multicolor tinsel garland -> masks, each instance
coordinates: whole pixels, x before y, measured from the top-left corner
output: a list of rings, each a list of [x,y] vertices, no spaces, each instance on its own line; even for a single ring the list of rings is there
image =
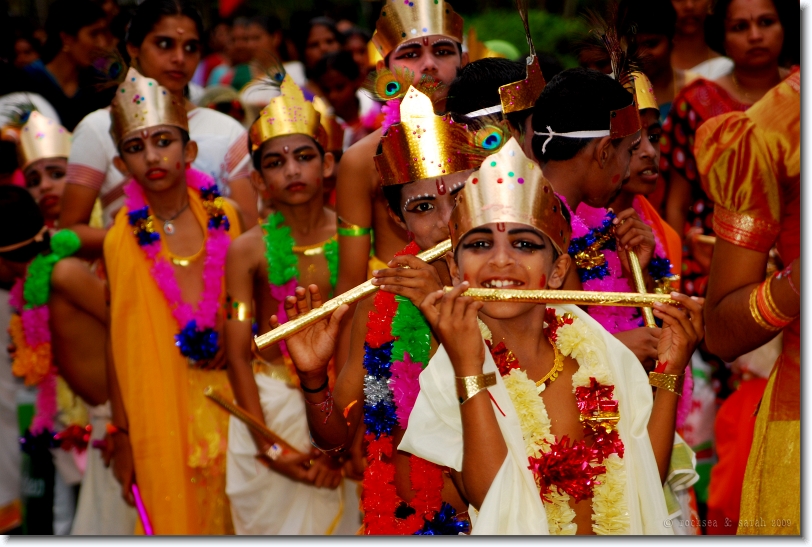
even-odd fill
[[[88,426],[84,426],[69,421],[67,429],[54,434],[54,421],[58,412],[57,387],[57,370],[53,363],[48,302],[50,298],[52,272],[58,261],[76,253],[82,245],[76,233],[70,230],[61,230],[50,237],[50,252],[38,255],[28,265],[25,277],[17,279],[10,293],[9,305],[15,312],[11,319],[9,330],[15,351],[12,368],[14,375],[24,378],[27,386],[39,385],[35,406],[35,411],[30,428],[20,440],[23,449],[29,453],[43,447],[49,448],[60,446],[66,450],[74,447],[82,451],[87,447]]]
[[[452,507],[443,504],[441,493],[444,481],[442,469],[435,464],[411,455],[409,461],[411,486],[416,495],[409,503],[399,497],[394,482],[396,469],[391,461],[394,451],[392,432],[396,426],[405,428],[419,389],[417,378],[427,363],[430,351],[430,329],[418,309],[407,299],[379,290],[374,299],[374,310],[369,312],[368,331],[365,339],[364,420],[366,427],[367,457],[369,464],[364,473],[362,503],[365,533],[371,535],[435,535],[447,533],[457,534],[466,529],[465,523],[457,521]],[[416,254],[421,250],[413,242],[395,256]]]
[[[194,361],[204,361],[213,358],[219,349],[219,337],[215,327],[227,251],[231,240],[227,233],[230,227],[229,221],[223,210],[224,200],[220,195],[213,179],[204,173],[191,169],[186,169],[186,180],[189,187],[199,192],[208,216],[203,277],[204,288],[196,310],[182,300],[181,293],[172,264],[161,253],[161,236],[154,229],[152,216],[142,188],[135,180],[130,180],[124,188],[128,218],[134,234],[148,261],[152,262],[151,273],[168,304],[181,330],[175,336],[176,344],[184,356]]]
[[[294,295],[299,277],[298,260],[294,251],[296,244],[289,226],[283,226],[285,219],[280,211],[269,215],[265,223],[261,225],[264,233],[265,253],[267,265],[270,294],[278,303],[277,315],[280,325],[287,321],[287,315],[284,308],[284,302],[286,297]],[[322,250],[328,266],[331,287],[335,287],[338,274],[338,244],[335,236],[324,243]],[[279,345],[283,355],[288,355],[286,344],[282,341]]]
[[[566,435],[559,440],[552,435],[549,415],[533,381],[529,379],[512,353],[500,344],[491,350],[519,419],[528,454],[529,468],[533,473],[546,511],[550,533],[572,535],[578,531],[574,521],[575,513],[569,505],[570,496],[576,501],[592,498],[593,530],[596,534],[623,534],[629,531],[629,514],[625,496],[626,480],[623,458],[625,448],[616,428],[620,417],[611,372],[598,357],[600,353],[588,328],[578,319],[568,314],[558,318],[553,308],[548,308],[545,319],[547,336],[565,356],[570,356],[578,362],[579,368],[572,378],[573,387],[584,428],[584,439],[592,438],[591,447],[584,441],[571,441]],[[493,342],[490,333],[483,329],[489,348]]]

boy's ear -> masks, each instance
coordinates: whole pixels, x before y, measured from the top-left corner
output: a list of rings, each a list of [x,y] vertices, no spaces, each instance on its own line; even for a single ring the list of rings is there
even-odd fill
[[[196,160],[198,153],[198,146],[196,142],[190,139],[187,143],[184,149],[184,162],[187,164],[191,164]]]
[[[551,289],[560,289],[563,285],[565,279],[570,268],[572,259],[569,254],[565,253],[557,258],[553,265],[552,271],[548,280],[548,287]]]
[[[123,175],[128,178],[130,177],[130,173],[128,168],[126,164],[120,156],[115,156],[113,159],[113,163],[117,170]]]
[[[406,224],[391,208],[387,202],[387,212],[390,218],[404,230],[408,232],[408,228]]]
[[[611,155],[611,150],[612,144],[610,135],[599,139],[596,144],[594,151],[594,158],[599,164],[601,168],[605,167]]]
[[[469,62],[469,53],[465,50],[461,55],[461,59],[460,68],[465,67]]]
[[[386,68],[386,65],[383,59],[376,61],[376,71],[379,72],[383,69]]]
[[[261,174],[257,171],[252,169],[249,176],[251,184],[260,196],[266,197],[267,185],[264,179]]]
[[[455,286],[461,284],[460,271],[454,258],[453,252],[448,252],[444,257],[446,261],[453,284]]]
[[[323,159],[323,168],[322,175],[324,179],[325,179],[333,175],[336,167],[335,157],[332,152],[325,152]]]

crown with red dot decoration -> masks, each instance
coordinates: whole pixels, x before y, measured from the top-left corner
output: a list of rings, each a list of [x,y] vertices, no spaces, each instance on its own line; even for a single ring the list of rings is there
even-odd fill
[[[562,212],[562,204],[549,182],[544,178],[541,168],[526,156],[516,140],[512,137],[497,154],[486,157],[480,168],[469,177],[463,190],[458,194],[456,206],[452,213],[449,226],[452,245],[455,249],[464,236],[472,229],[491,223],[518,223],[531,226],[550,238],[557,251],[563,254],[568,250],[571,234],[570,224]]]
[[[125,79],[119,86],[111,105],[111,113],[112,123],[110,132],[115,142],[119,144],[124,137],[136,131],[160,125],[167,125],[176,126],[188,132],[188,119],[185,105],[155,80],[141,75],[135,68],[130,68]]]
[[[376,23],[376,30],[371,40],[383,59],[402,43],[408,40],[435,35],[445,36],[461,44],[463,40],[463,18],[455,12],[451,6],[443,0],[386,0]]]
[[[19,131],[18,153],[20,166],[23,170],[35,161],[47,158],[68,158],[70,154],[72,137],[70,132],[54,120],[47,117],[36,111],[31,111],[27,121]]]

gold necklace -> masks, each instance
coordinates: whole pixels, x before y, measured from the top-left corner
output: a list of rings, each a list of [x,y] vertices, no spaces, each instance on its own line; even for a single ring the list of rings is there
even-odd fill
[[[549,379],[550,384],[556,380],[559,374],[564,368],[563,356],[557,347],[554,341],[550,340],[555,356],[553,365],[548,373],[543,378],[536,382],[537,393],[540,394],[546,389],[546,383]]]

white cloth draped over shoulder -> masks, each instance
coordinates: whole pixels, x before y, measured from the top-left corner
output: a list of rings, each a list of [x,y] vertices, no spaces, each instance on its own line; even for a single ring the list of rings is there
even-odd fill
[[[647,376],[635,355],[586,313],[574,305],[553,306],[557,314],[570,313],[579,318],[594,332],[596,341],[603,343],[606,362],[615,380],[615,397],[619,403],[620,417],[618,427],[625,449],[624,459],[627,478],[626,492],[631,534],[672,534],[659,474],[647,429],[653,398]],[[492,484],[478,512],[471,506],[472,534],[481,535],[512,534],[548,534],[547,516],[532,474],[528,467],[528,459],[519,421],[507,391],[489,351],[485,351],[484,373],[497,372],[497,384],[488,390],[505,415],[493,408],[508,449],[508,454]],[[420,391],[409,419],[409,426],[398,448],[438,464],[462,471],[463,441],[460,407],[456,394],[454,369],[445,350],[441,345],[420,376]]]
[[[99,192],[98,196],[102,204],[104,226],[110,226],[116,213],[124,204],[124,188],[127,178],[113,165],[113,159],[119,153],[110,133],[111,121],[109,107],[88,114],[74,130],[71,153],[68,161],[67,182],[88,187]],[[213,177],[223,195],[228,197],[230,181],[248,177],[250,172],[250,156],[248,152],[247,133],[240,123],[226,115],[208,108],[195,108],[188,113],[189,135],[198,144],[198,156],[191,166]]]

